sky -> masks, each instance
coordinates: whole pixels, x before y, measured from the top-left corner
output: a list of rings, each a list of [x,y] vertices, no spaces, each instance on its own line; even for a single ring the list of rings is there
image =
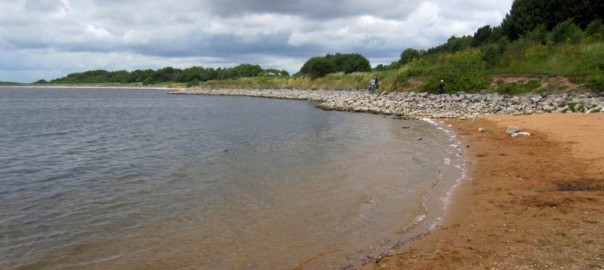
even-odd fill
[[[368,58],[373,66],[398,60],[402,51],[407,48],[426,49],[442,44],[451,36],[473,35],[478,28],[485,25],[498,26],[510,10],[513,0],[486,1],[482,0],[434,0],[430,1],[412,0],[313,0],[295,1],[273,0],[12,0],[0,0],[0,81],[33,82],[42,79],[49,80],[65,76],[69,73],[100,69],[112,71],[118,70],[155,69],[166,67],[187,68],[192,66],[215,67],[229,67],[244,63],[258,64],[264,68],[278,68],[295,74],[310,57],[336,53],[359,53]]]

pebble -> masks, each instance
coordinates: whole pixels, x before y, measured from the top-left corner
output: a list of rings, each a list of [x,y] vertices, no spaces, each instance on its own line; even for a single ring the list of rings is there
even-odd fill
[[[524,132],[520,131],[522,132],[517,132],[510,135],[513,137],[529,137],[532,135],[528,132]]]
[[[215,89],[190,88],[171,92],[171,94],[192,95],[245,96],[299,100],[306,100],[315,102],[317,107],[327,110],[366,112],[391,115],[412,118],[456,118],[461,119],[472,118],[487,114],[499,114],[518,115],[548,113],[554,112],[563,113],[575,111],[585,113],[604,113],[604,97],[591,93],[584,94],[570,93],[540,95],[542,94],[529,94],[521,96],[510,96],[487,92],[483,93],[471,94],[461,92],[454,94],[444,94],[440,95],[427,93],[403,92],[395,92],[382,95],[377,95],[364,90],[314,90],[292,89]]]

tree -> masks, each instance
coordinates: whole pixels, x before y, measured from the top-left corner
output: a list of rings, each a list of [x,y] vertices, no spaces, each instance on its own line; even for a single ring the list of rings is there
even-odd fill
[[[333,62],[326,57],[312,57],[304,64],[300,71],[302,74],[309,75],[313,79],[318,78],[337,71],[336,67]]]
[[[419,59],[420,57],[420,53],[418,50],[411,48],[407,48],[409,49],[405,49],[401,54],[400,60],[399,60],[401,64],[405,64],[409,63],[414,59]]]
[[[336,71],[340,71],[345,73],[360,72],[370,71],[371,67],[369,61],[363,56],[359,54],[354,53],[350,54],[346,54],[337,53],[334,55],[329,54],[325,56],[328,60],[332,62],[336,68]]]
[[[553,42],[558,43],[569,42],[576,43],[580,42],[584,35],[583,31],[576,25],[574,24],[572,18],[560,23],[560,24],[556,25],[552,31],[552,36]]]
[[[601,19],[597,19],[588,24],[585,30],[585,35],[593,40],[604,40],[604,24],[603,24]]]
[[[473,47],[477,47],[485,44],[490,41],[491,36],[493,33],[493,31],[490,25],[485,25],[477,30],[473,37],[473,38],[470,44]]]
[[[465,36],[459,37],[451,36],[453,37],[449,38],[446,45],[449,52],[455,52],[463,50],[469,48],[473,38],[470,36]]]
[[[577,26],[584,28],[592,21],[596,19],[601,19],[604,12],[604,1],[598,0],[515,0],[510,11],[506,16],[501,25],[504,33],[511,41],[513,41],[531,31],[540,24],[545,24],[547,31],[551,30],[560,23],[569,19],[573,19]]]
[[[309,75],[313,78],[321,77],[329,73],[338,72],[350,73],[355,72],[363,72],[370,71],[371,67],[369,61],[364,56],[355,53],[351,54],[345,54],[337,53],[334,55],[328,54],[323,57],[312,57],[304,64],[300,71],[300,74]]]

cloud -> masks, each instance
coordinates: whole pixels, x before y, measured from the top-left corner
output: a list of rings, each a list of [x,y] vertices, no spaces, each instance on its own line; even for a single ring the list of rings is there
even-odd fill
[[[142,0],[121,1],[115,0],[18,0],[5,2],[0,10],[0,81],[7,80],[29,82],[40,78],[51,79],[72,72],[102,68],[112,70],[190,65],[227,66],[242,63],[252,63],[296,72],[308,57],[338,52],[354,52],[364,54],[374,64],[395,61],[402,51],[407,48],[427,48],[438,45],[453,35],[472,35],[477,28],[487,24],[498,25],[511,6],[512,0],[499,1],[455,0],[410,1],[390,0],[363,1],[359,0],[319,0],[297,1],[186,0],[176,1]]]

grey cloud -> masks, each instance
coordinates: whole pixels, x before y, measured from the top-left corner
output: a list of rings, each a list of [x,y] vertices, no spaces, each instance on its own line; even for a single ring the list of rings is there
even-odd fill
[[[420,1],[406,1],[394,0],[372,1],[355,0],[351,1],[339,0],[317,0],[295,1],[285,1],[275,0],[271,1],[255,0],[246,1],[234,0],[208,0],[212,11],[223,16],[236,16],[247,13],[275,13],[306,17],[306,18],[328,20],[338,18],[372,14],[388,18],[403,18],[407,16]]]
[[[223,57],[238,56],[257,54],[264,54],[278,56],[287,56],[292,57],[305,56],[317,52],[319,48],[310,45],[295,47],[287,45],[288,33],[282,33],[256,36],[253,40],[246,40],[242,37],[231,34],[217,34],[209,35],[199,33],[181,38],[174,40],[159,40],[143,45],[130,47],[124,49],[132,52],[145,55],[168,57]]]
[[[203,61],[210,61],[213,66],[247,62],[262,64],[279,63],[274,67],[296,71],[306,59],[313,56],[339,52],[361,53],[372,60],[383,62],[387,59],[396,60],[405,48],[426,48],[437,45],[452,35],[471,34],[482,25],[499,23],[510,7],[512,0],[496,1],[470,0],[442,0],[424,1],[378,0],[374,1],[354,0],[263,1],[259,0],[183,0],[179,1],[147,0],[17,0],[4,2],[0,10],[0,53],[11,55],[11,59],[0,57],[0,66],[6,69],[3,76],[15,70],[16,77],[25,78],[24,70],[32,70],[32,74],[38,75],[34,58],[44,58],[48,74],[57,74],[53,67],[65,72],[100,68],[114,69],[144,68],[146,64],[151,68],[163,65],[190,64],[206,65]],[[124,61],[124,54],[131,60]],[[12,80],[4,77],[0,80]]]
[[[30,12],[55,12],[60,10],[60,9],[65,7],[63,3],[61,1],[55,0],[26,0],[24,4],[25,9]]]

